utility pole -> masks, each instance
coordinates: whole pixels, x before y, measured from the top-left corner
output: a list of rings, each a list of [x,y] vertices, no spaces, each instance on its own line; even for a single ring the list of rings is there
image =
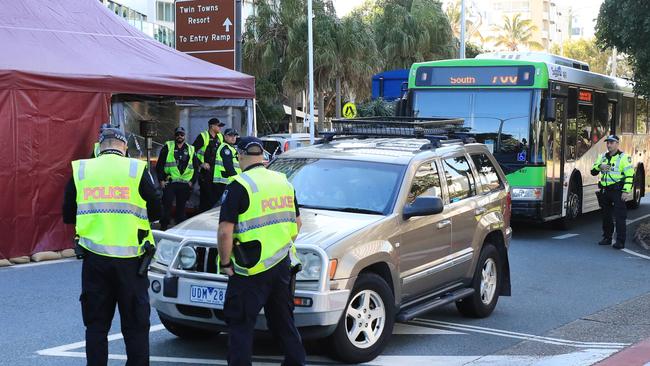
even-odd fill
[[[242,0],[236,0],[235,13],[235,40],[236,44],[235,47],[235,70],[242,73],[242,42],[243,44],[242,35]]]
[[[309,90],[309,123],[310,143],[313,145],[315,141],[314,120],[314,87],[313,64],[313,30],[312,19],[313,17],[312,0],[308,0],[308,12],[307,16],[308,24],[308,62],[309,84],[308,88]],[[319,113],[323,113],[321,110]]]
[[[461,5],[460,26],[460,53],[459,58],[464,60],[465,56],[465,28],[466,24],[465,19],[465,0],[461,0]]]

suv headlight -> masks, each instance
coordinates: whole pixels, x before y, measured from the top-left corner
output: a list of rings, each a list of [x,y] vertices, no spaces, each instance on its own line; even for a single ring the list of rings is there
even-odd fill
[[[317,281],[320,279],[322,268],[322,260],[319,254],[311,251],[302,251],[298,250],[297,255],[302,265],[302,270],[296,274],[296,280],[301,281]]]
[[[512,200],[542,200],[543,196],[543,190],[540,186],[535,188],[512,188],[511,194]]]
[[[177,251],[180,243],[172,240],[166,239],[161,239],[157,241],[156,249],[155,258],[157,262],[165,265],[169,266]]]

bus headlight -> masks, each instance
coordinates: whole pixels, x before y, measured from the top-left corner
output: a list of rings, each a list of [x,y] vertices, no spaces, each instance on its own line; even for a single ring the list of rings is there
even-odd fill
[[[543,190],[540,186],[535,188],[512,188],[511,195],[513,200],[542,200],[543,196]]]
[[[176,253],[180,244],[180,243],[172,240],[166,239],[161,239],[157,241],[156,248],[155,258],[158,263],[168,266]]]
[[[300,261],[302,266],[302,270],[296,274],[296,280],[301,281],[319,281],[322,269],[322,261],[320,255],[314,252],[310,251],[304,251],[298,250],[297,255]]]

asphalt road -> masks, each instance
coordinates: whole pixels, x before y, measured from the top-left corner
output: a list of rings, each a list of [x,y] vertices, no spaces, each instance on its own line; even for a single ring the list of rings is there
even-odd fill
[[[627,345],[650,336],[650,322],[645,314],[650,304],[650,259],[594,244],[600,239],[599,213],[583,216],[573,230],[555,231],[548,225],[516,225],[510,255],[513,296],[501,298],[493,315],[485,319],[468,319],[461,317],[452,305],[405,324],[399,324],[384,353],[370,365],[394,365],[399,362],[410,365],[591,365]],[[74,260],[0,268],[0,365],[84,365],[84,332],[79,305],[81,263]],[[225,365],[226,336],[219,336],[199,341],[180,340],[164,330],[154,313],[152,317],[151,351],[152,365]],[[278,364],[280,359],[277,346],[270,337],[262,337],[255,342],[256,364]],[[124,365],[125,353],[119,330],[119,318],[116,313],[110,344],[111,365]],[[322,343],[308,343],[308,364],[332,364]],[[628,237],[641,220],[632,221],[650,214],[650,199],[644,199],[640,209],[628,212]],[[628,238],[628,248],[647,255],[639,248]]]

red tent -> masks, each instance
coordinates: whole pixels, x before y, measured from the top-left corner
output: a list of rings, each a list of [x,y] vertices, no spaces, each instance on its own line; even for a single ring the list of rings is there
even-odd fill
[[[10,258],[50,250],[70,248],[73,229],[62,224],[61,209],[63,187],[70,176],[70,161],[87,155],[100,124],[108,121],[111,94],[132,94],[254,99],[254,77],[210,64],[172,49],[144,35],[113,14],[97,0],[1,0],[0,5],[0,43],[2,50],[0,61],[0,187],[0,258]]]

